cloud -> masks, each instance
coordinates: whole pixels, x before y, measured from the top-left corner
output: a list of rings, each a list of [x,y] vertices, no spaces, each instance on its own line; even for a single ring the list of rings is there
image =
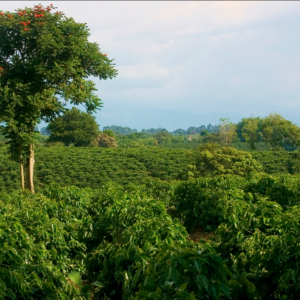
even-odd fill
[[[300,1],[181,1],[177,2],[161,1],[152,2],[142,1],[73,1],[53,1],[54,5],[79,22],[86,23],[91,30],[90,40],[99,44],[102,51],[108,51],[110,58],[114,58],[119,74],[116,79],[100,82],[95,78],[99,94],[104,103],[101,118],[108,108],[106,122],[114,115],[113,110],[125,103],[130,109],[151,108],[167,112],[170,107],[195,113],[217,114],[228,113],[242,117],[249,111],[254,114],[261,114],[260,106],[264,107],[263,114],[269,106],[271,113],[275,104],[284,112],[283,108],[300,107],[300,83],[299,79],[300,59],[299,53],[300,45],[299,25]],[[37,2],[25,2],[1,1],[1,9],[13,11],[17,7],[32,6]],[[143,122],[132,114],[132,122]],[[116,114],[120,120],[122,126],[122,115]],[[295,112],[300,118],[300,113],[296,108]],[[243,108],[248,103],[254,104]],[[49,6],[49,2],[41,2]],[[171,118],[173,123],[177,118]]]
[[[130,66],[122,66],[118,67],[119,77],[122,78],[130,79],[149,78],[156,78],[165,79],[169,77],[169,71],[168,69],[157,66],[157,64],[145,63],[146,64],[142,64]]]

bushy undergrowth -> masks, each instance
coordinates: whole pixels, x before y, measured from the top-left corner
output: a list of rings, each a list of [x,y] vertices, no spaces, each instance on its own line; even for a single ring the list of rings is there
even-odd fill
[[[209,244],[196,244],[188,239],[188,234],[178,220],[174,220],[168,215],[163,201],[147,197],[139,197],[146,191],[137,188],[130,194],[123,191],[124,187],[113,184],[109,184],[96,191],[79,189],[75,187],[63,188],[52,186],[35,195],[24,192],[16,192],[12,194],[1,194],[0,233],[1,248],[0,253],[0,271],[1,297],[5,299],[80,299],[91,296],[95,299],[179,299],[228,299],[230,291],[229,282],[231,275],[225,263]],[[72,282],[74,271],[82,275],[82,285],[88,287],[96,280],[101,281],[90,290],[90,294],[82,293],[84,289]],[[166,256],[167,252],[172,257]]]
[[[299,281],[300,277],[300,270],[298,262],[299,250],[300,226],[299,222],[300,218],[300,211],[299,206],[293,206],[284,211],[278,203],[270,201],[266,198],[257,199],[253,202],[250,196],[249,201],[237,200],[221,201],[220,205],[223,212],[223,216],[225,221],[221,224],[216,233],[217,239],[216,247],[221,256],[228,259],[228,265],[232,270],[236,281],[240,283],[236,286],[233,295],[236,299],[297,299],[300,287]]]
[[[9,195],[1,193],[0,202],[0,283],[0,299],[69,299],[78,295],[77,289],[66,280],[67,273],[74,269],[84,270],[83,260],[85,256],[86,245],[78,240],[78,230],[82,217],[87,214],[86,208],[89,201],[85,194],[77,188],[70,188],[66,189],[54,189],[51,198],[41,195],[34,195],[24,192],[16,192]]]
[[[276,177],[268,175],[256,175],[246,179],[234,176],[208,178],[188,181],[178,185],[174,192],[174,203],[178,217],[190,233],[196,227],[200,227],[206,231],[214,231],[211,243],[223,259],[228,259],[227,265],[233,274],[231,299],[296,299],[299,292],[300,267],[296,262],[299,256],[300,220],[299,191],[300,185],[299,176],[284,175]]]
[[[26,192],[2,193],[0,197],[0,299],[78,299],[111,300],[128,299],[132,300],[153,299],[262,299],[297,299],[300,287],[300,268],[297,262],[300,251],[300,212],[299,199],[300,177],[293,175],[274,176],[265,174],[255,174],[248,178],[230,175],[194,179],[186,181],[163,181],[154,178],[145,180],[143,185],[130,184],[126,186],[111,182],[101,186],[97,190],[68,187],[48,186],[35,195]],[[188,235],[196,229],[211,233],[209,240],[191,241]]]

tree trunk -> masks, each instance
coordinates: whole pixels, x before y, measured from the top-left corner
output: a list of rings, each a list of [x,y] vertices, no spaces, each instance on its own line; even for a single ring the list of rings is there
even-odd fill
[[[20,173],[21,183],[21,187],[24,191],[25,184],[24,186],[24,171],[23,162],[20,162]]]
[[[33,144],[31,144],[29,148],[28,168],[28,189],[32,192],[30,193],[34,193],[33,173],[34,169],[34,155]]]

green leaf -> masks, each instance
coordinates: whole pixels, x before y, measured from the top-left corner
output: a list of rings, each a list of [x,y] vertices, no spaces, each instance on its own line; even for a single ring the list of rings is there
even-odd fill
[[[80,273],[76,271],[73,271],[68,274],[69,279],[73,281],[75,284],[81,288],[81,286],[82,288],[81,281]]]
[[[102,282],[96,281],[92,283],[92,285],[102,288],[105,286],[101,283]]]

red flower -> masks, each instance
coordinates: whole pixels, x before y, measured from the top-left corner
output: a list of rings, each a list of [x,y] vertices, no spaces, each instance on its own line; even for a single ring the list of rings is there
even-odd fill
[[[53,6],[53,4],[50,4],[50,6]]]
[[[44,12],[46,10],[44,9],[41,11]]]
[[[24,21],[23,24],[24,26],[28,26],[27,25]]]
[[[27,21],[27,24],[30,24],[30,21]]]
[[[0,15],[4,15],[4,13],[0,13]]]

